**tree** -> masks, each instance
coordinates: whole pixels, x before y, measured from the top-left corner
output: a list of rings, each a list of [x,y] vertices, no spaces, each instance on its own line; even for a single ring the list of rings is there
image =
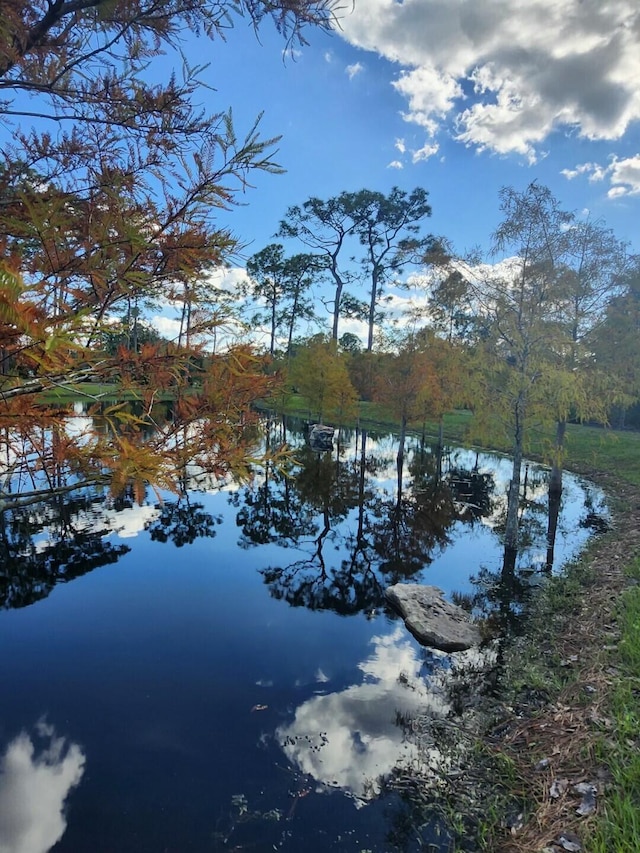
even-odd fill
[[[260,323],[266,320],[269,328],[269,352],[272,358],[275,351],[275,344],[279,323],[279,307],[285,291],[284,275],[284,247],[280,244],[270,244],[249,259],[246,266],[249,277],[249,286],[245,289],[251,296],[255,300],[265,303],[266,309],[264,316],[261,312],[255,317],[255,322]]]
[[[344,356],[338,352],[335,342],[326,340],[322,335],[317,335],[304,346],[299,348],[291,368],[291,381],[299,391],[307,400],[310,411],[317,415],[319,422],[326,416],[334,416],[341,422],[355,413],[357,405],[357,395],[351,384]]]
[[[620,411],[620,426],[625,427],[626,410],[640,398],[640,256],[635,256],[630,259],[627,271],[619,280],[619,291],[608,301],[602,322],[589,334],[589,344],[593,350],[596,370],[608,377],[615,390],[616,405]]]
[[[406,433],[409,421],[415,418],[422,417],[430,410],[435,413],[439,408],[439,385],[431,363],[425,351],[417,348],[415,335],[408,335],[397,354],[389,354],[383,357],[378,367],[375,388],[375,398],[383,404],[397,419],[400,426],[397,459],[398,501],[401,497]]]
[[[343,194],[343,203],[349,211],[354,223],[356,233],[364,251],[361,261],[362,279],[368,281],[369,297],[367,320],[368,330],[367,351],[372,351],[377,308],[383,292],[384,285],[401,273],[406,264],[419,264],[425,253],[435,245],[433,236],[419,237],[421,221],[431,215],[431,208],[427,201],[428,192],[420,187],[409,193],[394,186],[388,196],[367,190]]]
[[[518,544],[518,514],[522,465],[526,438],[532,417],[544,409],[545,399],[542,380],[552,359],[552,353],[558,348],[561,335],[559,316],[562,278],[555,260],[561,250],[562,231],[569,219],[549,193],[532,184],[523,194],[507,188],[500,192],[501,207],[504,217],[494,235],[494,253],[503,252],[507,249],[515,250],[515,257],[502,264],[502,268],[467,273],[468,280],[487,323],[488,335],[478,350],[481,362],[479,371],[484,387],[478,402],[490,418],[501,417],[512,444],[512,475],[509,487],[505,531],[505,548],[514,554]]]
[[[251,401],[269,389],[259,361],[246,347],[206,360],[193,336],[212,320],[192,313],[201,309],[200,283],[230,255],[237,242],[218,222],[220,211],[231,207],[254,170],[280,171],[271,154],[274,140],[260,140],[257,122],[238,137],[229,112],[206,114],[197,104],[202,68],[193,68],[183,55],[183,76],[153,80],[155,58],[164,52],[180,59],[180,44],[186,33],[220,38],[237,15],[246,15],[255,27],[269,18],[287,39],[302,39],[305,24],[328,26],[332,16],[330,0],[245,0],[236,4],[213,0],[55,0],[12,0],[4,4],[0,36],[0,117],[13,125],[12,139],[3,149],[0,165],[0,347],[3,373],[3,415],[40,423],[52,416],[34,394],[85,380],[123,382],[142,403],[135,417],[122,407],[110,407],[112,430],[74,447],[76,476],[116,467],[114,482],[149,479],[171,486],[177,455],[193,451],[221,472],[245,459],[251,436]],[[141,307],[145,300],[180,293],[185,307],[183,332],[175,347],[149,345],[108,354],[99,346],[112,318]],[[175,398],[174,422],[142,448],[143,427],[152,427],[150,413],[154,400],[165,391]],[[199,393],[188,394],[185,387],[195,364],[200,362]],[[177,449],[176,435],[190,436]]]
[[[563,210],[548,188],[533,183],[521,194],[510,188],[501,191],[505,218],[496,235],[496,248],[511,247],[526,234],[529,245],[536,245],[540,260],[546,267],[546,278],[555,280],[553,297],[545,306],[548,323],[550,355],[549,363],[539,380],[544,389],[549,413],[556,425],[555,443],[550,455],[553,466],[550,484],[550,492],[562,490],[562,469],[567,421],[571,418],[590,419],[605,423],[614,397],[611,379],[597,370],[593,357],[592,337],[603,320],[608,302],[619,289],[619,282],[626,265],[625,245],[602,222],[579,218],[574,214]]]
[[[285,219],[281,221],[278,236],[298,239],[318,254],[319,262],[331,277],[334,287],[334,299],[325,304],[331,305],[332,321],[332,339],[337,342],[342,297],[345,285],[353,279],[353,272],[341,269],[340,256],[354,230],[354,225],[339,196],[325,201],[313,196],[301,206],[292,206],[287,211]]]
[[[385,284],[399,275],[407,264],[419,264],[427,251],[433,248],[436,242],[433,237],[420,236],[420,224],[431,212],[426,189],[418,188],[409,193],[395,186],[387,196],[382,193],[364,189],[356,192],[345,192],[324,202],[313,196],[301,206],[290,207],[280,226],[279,236],[296,237],[320,253],[335,286],[332,308],[333,317],[332,338],[337,342],[340,311],[347,304],[357,309],[360,303],[351,296],[345,300],[344,286],[350,283],[366,282],[368,298],[364,315],[368,326],[367,350],[371,352],[379,302]],[[352,252],[354,242],[361,247],[362,255],[353,262]]]
[[[277,335],[280,329],[284,329],[287,339],[287,353],[290,354],[295,327],[302,320],[311,320],[315,315],[313,304],[307,294],[313,280],[312,274],[319,268],[316,256],[309,254],[299,254],[286,258],[284,252],[284,247],[280,244],[270,244],[249,259],[247,263],[247,271],[250,277],[248,285],[245,290],[250,296],[252,300],[265,305],[265,310],[256,314],[255,321],[259,323],[266,322],[269,328],[269,355],[274,356]]]
[[[607,302],[616,288],[616,278],[624,260],[624,247],[607,228],[564,211],[549,189],[532,182],[522,193],[508,187],[499,192],[503,218],[493,237],[493,254],[506,258],[494,267],[458,260],[445,266],[444,293],[448,302],[448,316],[462,299],[459,276],[463,277],[468,286],[467,305],[473,305],[483,328],[476,345],[476,407],[485,423],[501,421],[512,442],[513,470],[509,491],[505,538],[507,550],[517,549],[520,473],[525,445],[532,422],[557,423],[555,448],[549,454],[555,465],[549,488],[561,489],[561,465],[566,423],[569,416],[605,418],[610,399],[610,385],[595,369],[589,337],[601,321]]]
[[[562,469],[567,420],[571,417],[596,420],[606,424],[612,403],[619,395],[609,375],[601,371],[593,357],[594,338],[605,319],[608,305],[619,292],[627,264],[626,247],[614,234],[599,221],[579,220],[572,216],[569,227],[563,228],[564,250],[557,262],[563,272],[560,321],[564,330],[563,346],[555,353],[558,363],[558,379],[553,389],[556,408],[556,434],[550,490],[560,492],[562,488]]]

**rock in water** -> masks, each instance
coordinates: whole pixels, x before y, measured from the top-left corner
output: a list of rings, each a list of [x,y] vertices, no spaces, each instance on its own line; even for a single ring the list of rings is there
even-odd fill
[[[335,431],[333,427],[328,426],[321,424],[314,424],[309,427],[308,438],[308,442],[312,449],[316,451],[324,451],[333,449],[333,437]]]
[[[390,603],[402,616],[408,629],[421,644],[448,652],[465,650],[480,644],[481,636],[479,628],[470,622],[468,614],[461,608],[448,602],[444,599],[442,590],[434,586],[415,584],[395,584],[385,589],[385,596]]]

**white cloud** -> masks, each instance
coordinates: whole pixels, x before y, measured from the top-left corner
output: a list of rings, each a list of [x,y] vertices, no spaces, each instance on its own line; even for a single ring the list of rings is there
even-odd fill
[[[291,47],[288,47],[282,50],[282,55],[284,59],[292,59],[294,62],[301,58],[303,52],[299,49]]]
[[[391,168],[400,170],[404,168],[402,161],[398,160],[393,160],[388,164],[387,168]]]
[[[539,147],[552,131],[564,128],[588,139],[620,139],[632,122],[640,119],[640,52],[637,48],[640,31],[640,6],[636,0],[529,0],[494,0],[483,4],[470,0],[366,0],[341,19],[340,35],[354,46],[372,51],[401,66],[393,87],[409,102],[404,118],[423,127],[429,138],[445,128],[466,145],[504,154],[517,153],[532,161],[540,157]]]
[[[354,63],[346,66],[345,71],[349,78],[351,80],[360,73],[364,70],[364,66],[359,62]]]
[[[610,167],[612,188],[609,192],[610,197],[614,191],[616,195],[626,194],[633,195],[640,194],[640,154],[623,160],[614,159]]]
[[[65,800],[72,789],[79,784],[84,771],[85,757],[79,746],[73,743],[67,744],[64,738],[56,737],[52,728],[41,722],[37,728],[37,734],[47,742],[45,748],[38,754],[30,736],[24,731],[10,743],[0,764],[0,853],[46,853],[60,840],[66,828],[64,809]]]
[[[439,151],[439,144],[435,143],[431,144],[427,143],[420,149],[412,151],[412,162],[415,163],[429,159]]]
[[[576,165],[575,169],[568,169],[562,170],[561,174],[569,180],[573,180],[577,177],[587,175],[589,181],[593,182],[608,179],[610,183],[610,188],[607,193],[609,198],[615,198],[627,195],[640,195],[640,154],[628,158],[622,159],[612,156],[608,165],[604,166],[590,162]]]
[[[571,180],[582,175],[589,175],[593,176],[594,172],[600,168],[596,164],[588,162],[587,163],[579,164],[573,169],[565,169],[561,170],[561,174],[569,180]]]
[[[394,144],[396,149],[403,155],[406,151],[406,147],[405,140],[400,138],[397,138]]]

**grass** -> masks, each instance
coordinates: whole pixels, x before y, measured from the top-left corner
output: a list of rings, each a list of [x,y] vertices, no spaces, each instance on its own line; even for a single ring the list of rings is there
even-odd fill
[[[618,608],[618,623],[621,633],[618,648],[612,658],[611,665],[616,667],[618,675],[607,704],[612,725],[606,737],[602,737],[597,746],[599,758],[607,764],[611,777],[610,790],[590,840],[591,853],[608,853],[612,851],[640,851],[640,585],[640,559],[636,559],[627,569],[634,584],[622,594]]]
[[[580,472],[609,472],[621,480],[640,487],[640,433],[628,431],[614,431],[606,428],[576,424],[568,424],[566,438],[566,468]],[[371,428],[397,430],[397,421],[381,405],[371,402],[360,402],[358,422],[362,428]],[[446,440],[467,444],[472,424],[471,412],[458,410],[444,415],[444,433]],[[545,461],[553,439],[553,429],[532,430],[532,438],[528,452],[529,458]],[[287,399],[284,408],[286,413],[306,418],[311,415],[305,397],[292,393]],[[508,453],[510,449],[508,443],[498,441],[490,442],[484,441],[482,447]],[[425,425],[426,435],[434,439],[439,433],[438,421],[427,421]],[[412,422],[408,425],[412,432],[420,434],[424,425],[420,422]],[[353,420],[347,427],[356,425]]]

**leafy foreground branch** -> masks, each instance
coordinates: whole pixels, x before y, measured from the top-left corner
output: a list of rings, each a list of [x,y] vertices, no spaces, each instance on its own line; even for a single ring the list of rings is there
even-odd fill
[[[466,709],[455,725],[427,717],[410,721],[411,737],[423,747],[421,765],[405,769],[389,780],[389,786],[400,793],[405,804],[403,835],[411,837],[427,822],[441,827],[442,841],[438,849],[493,851],[497,853],[634,851],[640,849],[640,732],[638,709],[640,682],[640,533],[640,490],[598,475],[596,479],[618,497],[610,532],[597,539],[563,575],[552,579],[540,593],[525,636],[512,641],[498,656],[498,666],[489,674],[462,672],[452,680],[452,693]],[[440,770],[435,772],[429,761],[434,744],[438,744]]]

